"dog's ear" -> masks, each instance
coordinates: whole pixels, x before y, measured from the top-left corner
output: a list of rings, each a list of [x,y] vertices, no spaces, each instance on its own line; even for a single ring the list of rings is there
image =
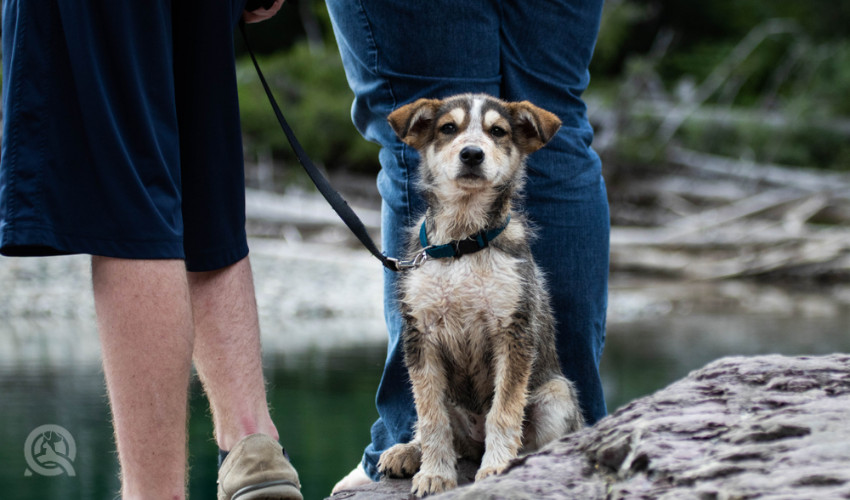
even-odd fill
[[[508,108],[512,114],[516,141],[525,154],[529,154],[543,147],[557,132],[561,125],[561,120],[554,114],[538,107],[527,101],[508,103]]]
[[[388,122],[400,139],[407,144],[417,149],[421,149],[430,138],[430,131],[437,112],[441,104],[440,100],[423,98],[399,108],[388,115]]]

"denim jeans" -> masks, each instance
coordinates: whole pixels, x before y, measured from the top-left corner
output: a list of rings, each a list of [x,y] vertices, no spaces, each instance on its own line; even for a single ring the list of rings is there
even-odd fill
[[[425,209],[415,190],[418,153],[399,141],[385,119],[393,109],[421,97],[444,97],[463,92],[482,92],[510,101],[527,100],[558,115],[564,123],[558,134],[547,146],[529,157],[524,209],[538,231],[532,248],[536,260],[547,276],[558,326],[557,345],[564,374],[576,384],[584,417],[591,424],[607,414],[598,369],[605,336],[609,242],[609,213],[600,160],[590,146],[593,134],[581,96],[589,81],[588,69],[598,30],[603,0],[545,0],[511,1],[483,0],[436,0],[404,2],[393,0],[326,0],[348,80],[355,96],[352,111],[353,123],[364,137],[381,145],[378,185],[382,198],[382,246],[387,255],[401,256],[407,229]],[[401,320],[396,295],[396,274],[385,270],[385,314],[389,337],[387,357],[376,400],[379,418],[372,427],[372,442],[365,450],[363,464],[369,476],[378,479],[377,462],[383,450],[412,438],[416,414],[401,347]]]

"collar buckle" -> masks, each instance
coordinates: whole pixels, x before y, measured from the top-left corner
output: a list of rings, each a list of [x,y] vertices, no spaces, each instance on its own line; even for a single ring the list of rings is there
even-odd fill
[[[454,257],[458,258],[464,255],[477,252],[489,246],[489,241],[485,233],[482,232],[462,240],[455,240],[450,243],[454,253]]]

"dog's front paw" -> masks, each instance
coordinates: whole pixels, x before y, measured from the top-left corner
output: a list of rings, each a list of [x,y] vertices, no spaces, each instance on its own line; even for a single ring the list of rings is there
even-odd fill
[[[379,472],[390,477],[409,477],[416,473],[421,464],[421,448],[417,442],[397,444],[382,453],[378,463],[378,468]]]
[[[506,463],[501,465],[495,466],[482,466],[477,472],[475,477],[475,481],[481,480],[492,475],[498,474],[504,471],[508,464]]]
[[[419,497],[443,492],[457,487],[457,481],[456,476],[452,477],[448,477],[440,474],[428,473],[424,471],[420,471],[413,477],[412,484],[411,493]]]

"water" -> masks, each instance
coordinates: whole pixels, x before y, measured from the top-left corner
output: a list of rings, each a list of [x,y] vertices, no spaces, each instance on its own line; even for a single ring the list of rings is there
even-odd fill
[[[0,414],[0,481],[3,500],[46,499],[92,499],[115,498],[118,486],[117,469],[102,375],[96,364],[83,368],[68,365],[51,368],[35,361],[13,366],[0,367],[0,391],[3,405]],[[636,397],[653,392],[717,357],[739,354],[821,354],[850,351],[849,318],[845,316],[814,319],[737,314],[674,315],[611,325],[602,370],[610,409],[614,409]],[[368,441],[368,429],[376,416],[373,400],[384,356],[383,345],[371,343],[354,348],[311,350],[295,356],[272,355],[265,360],[270,402],[284,444],[301,475],[305,499],[326,497],[332,485],[358,463],[362,449]],[[189,488],[191,498],[215,498],[216,452],[206,401],[197,380],[191,384],[189,446],[191,467]],[[24,475],[28,467],[23,446],[31,429],[46,423],[59,424],[71,433],[76,442],[75,477]]]
[[[87,369],[52,369],[32,366],[0,368],[0,391],[3,400],[0,415],[0,497],[5,500],[44,499],[114,499],[119,486],[108,406],[101,372],[96,367]],[[368,440],[368,428],[377,416],[372,403],[384,356],[380,346],[306,353],[296,358],[273,357],[266,360],[270,405],[283,442],[300,473],[305,498],[325,498],[334,483],[356,465]],[[190,474],[189,497],[200,499],[215,498],[217,448],[212,437],[212,427],[207,402],[196,379],[191,386],[189,432]],[[24,476],[28,467],[24,449],[29,432],[42,424],[57,424],[68,430],[76,443],[75,476]]]
[[[609,410],[615,409],[638,397],[649,394],[665,386],[712,361],[727,356],[772,354],[795,355],[823,355],[839,352],[850,352],[850,314],[844,313],[826,317],[807,317],[791,315],[731,313],[672,315],[609,325],[607,342],[601,365],[604,387]]]

